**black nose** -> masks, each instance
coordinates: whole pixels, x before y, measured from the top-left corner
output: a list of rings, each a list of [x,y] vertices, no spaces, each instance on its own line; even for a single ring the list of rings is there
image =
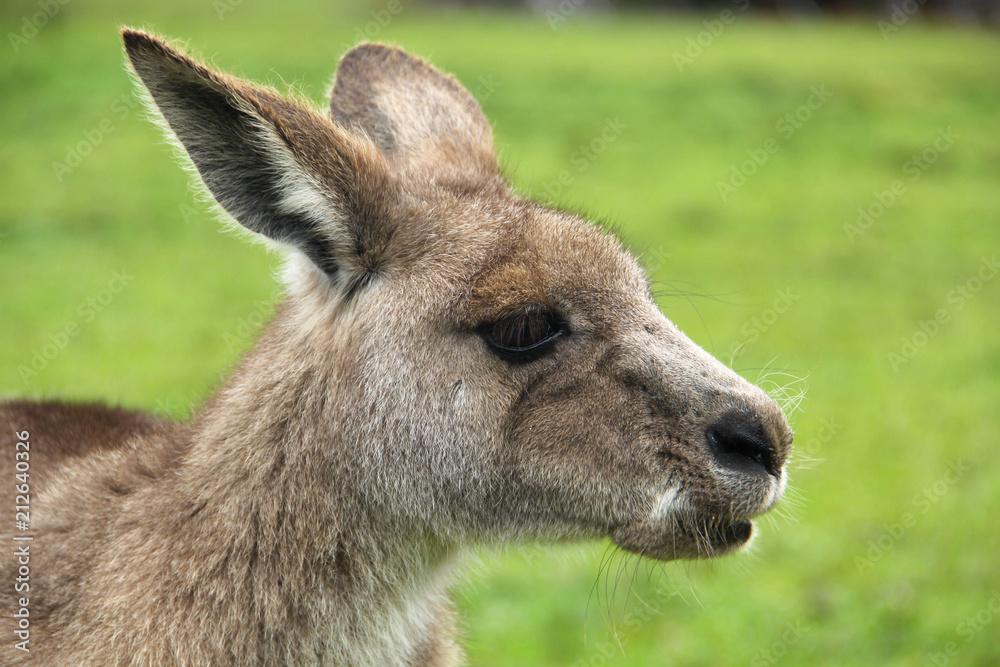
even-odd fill
[[[707,428],[706,435],[711,452],[718,463],[726,469],[747,474],[768,474],[779,477],[780,466],[775,445],[760,420],[753,416],[743,413],[736,413],[725,416]]]

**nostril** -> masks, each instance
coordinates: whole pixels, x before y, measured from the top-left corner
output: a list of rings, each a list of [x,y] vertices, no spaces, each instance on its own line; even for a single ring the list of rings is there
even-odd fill
[[[717,461],[725,467],[746,473],[765,472],[776,477],[780,473],[777,468],[776,455],[774,448],[756,420],[734,419],[729,418],[722,421],[708,428],[706,435],[713,454]]]

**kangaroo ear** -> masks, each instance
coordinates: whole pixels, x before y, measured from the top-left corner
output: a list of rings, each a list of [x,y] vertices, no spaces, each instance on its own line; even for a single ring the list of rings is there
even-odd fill
[[[422,60],[409,55],[398,48],[379,44],[365,43],[350,50],[340,62],[331,96],[330,111],[333,119],[346,127],[359,127],[372,138],[394,166],[412,176],[425,174],[438,184],[480,184],[498,180],[499,174],[490,125],[474,97],[453,78],[440,72]]]
[[[384,155],[366,138],[351,134],[320,114],[289,101],[274,92],[213,71],[173,49],[157,37],[125,28],[121,33],[131,64],[217,202],[243,227],[296,248],[334,280],[346,280],[352,286],[379,267],[387,239],[392,235],[394,187]]]

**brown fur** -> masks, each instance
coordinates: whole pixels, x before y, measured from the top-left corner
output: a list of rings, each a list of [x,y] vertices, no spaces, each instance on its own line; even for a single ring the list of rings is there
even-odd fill
[[[792,434],[775,403],[696,346],[658,312],[641,269],[613,238],[584,220],[516,197],[498,171],[489,125],[474,99],[453,79],[393,47],[363,44],[344,56],[331,97],[330,118],[260,87],[209,70],[151,35],[126,29],[123,36],[132,65],[211,193],[237,222],[288,250],[287,295],[253,350],[191,423],[180,424],[110,408],[17,402],[0,406],[3,480],[12,479],[13,432],[30,431],[32,499],[31,654],[14,650],[10,641],[16,598],[0,596],[2,664],[452,665],[460,661],[446,588],[460,553],[469,544],[610,537],[627,550],[658,559],[714,556],[739,548],[749,539],[749,519],[769,509],[781,495]],[[532,307],[558,319],[559,332],[536,357],[501,351],[489,337],[490,325]],[[18,564],[4,560],[2,575],[12,582]]]

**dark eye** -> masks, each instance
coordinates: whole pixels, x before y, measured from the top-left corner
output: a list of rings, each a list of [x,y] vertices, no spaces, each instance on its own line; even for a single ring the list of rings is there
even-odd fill
[[[499,355],[512,360],[525,361],[536,358],[548,351],[550,344],[564,332],[564,325],[552,310],[543,306],[529,306],[508,315],[495,323],[484,325],[480,331],[484,338]]]

